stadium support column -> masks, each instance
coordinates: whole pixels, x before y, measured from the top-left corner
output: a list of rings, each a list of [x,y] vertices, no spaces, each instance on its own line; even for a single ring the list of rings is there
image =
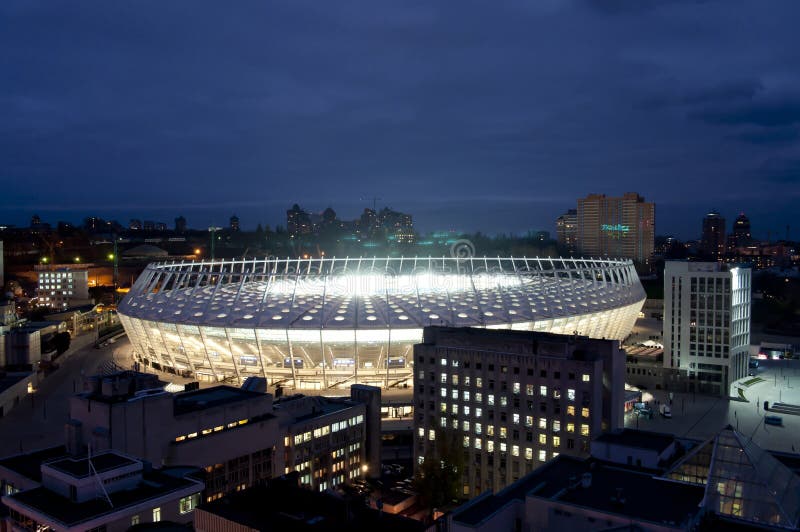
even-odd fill
[[[287,349],[290,360],[290,365],[292,372],[292,377],[293,385],[294,389],[297,389],[297,384],[295,366],[295,361],[292,344],[288,332],[288,326],[285,330],[285,334],[287,343]]]

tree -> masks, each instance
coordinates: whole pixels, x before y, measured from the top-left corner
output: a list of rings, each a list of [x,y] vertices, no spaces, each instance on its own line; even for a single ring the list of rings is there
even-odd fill
[[[435,437],[435,446],[430,446],[419,469],[415,474],[414,483],[422,502],[429,510],[431,518],[435,508],[439,508],[458,501],[461,497],[464,466],[464,455],[458,441],[458,434],[437,430]]]

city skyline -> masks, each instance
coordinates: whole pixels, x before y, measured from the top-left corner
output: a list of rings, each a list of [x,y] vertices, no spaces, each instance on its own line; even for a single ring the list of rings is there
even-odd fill
[[[4,222],[21,224],[34,212],[48,219],[51,213],[122,211],[155,217],[181,212],[198,225],[216,224],[237,212],[245,228],[279,223],[284,207],[300,200],[314,211],[332,204],[350,218],[376,196],[392,208],[413,213],[422,230],[449,228],[505,233],[552,227],[554,218],[590,192],[616,195],[633,190],[660,205],[656,232],[690,239],[703,212],[714,208],[730,219],[743,210],[753,219],[755,234],[782,234],[799,224],[793,211],[800,172],[798,78],[793,51],[796,2],[774,2],[767,11],[758,2],[691,2],[567,1],[482,7],[462,4],[376,6],[354,2],[344,6],[252,4],[235,11],[212,4],[189,4],[124,6],[98,4],[80,11],[66,5],[33,6],[17,0],[3,3],[0,14],[10,24],[0,37],[6,83],[0,89],[0,124]]]

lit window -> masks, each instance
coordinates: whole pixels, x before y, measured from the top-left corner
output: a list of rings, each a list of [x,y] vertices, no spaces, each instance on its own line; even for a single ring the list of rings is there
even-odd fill
[[[487,435],[490,436],[494,436],[494,426],[492,425],[487,425]]]
[[[581,410],[581,413],[582,417],[587,418],[589,417],[589,408],[585,407],[584,406]]]
[[[546,461],[546,451],[544,450],[539,450],[538,455],[538,460],[542,462]]]
[[[515,394],[519,394],[520,392],[520,383],[518,382],[514,382],[512,388],[513,393]]]
[[[494,441],[490,440],[488,440],[487,443],[487,451],[489,452],[493,452],[494,450]]]
[[[487,397],[487,404],[491,406],[494,405],[494,395],[492,394],[488,394]]]
[[[481,403],[482,401],[482,393],[480,392],[476,392],[475,395],[475,402],[477,403]]]
[[[533,452],[532,448],[528,447],[525,450],[525,456],[526,460],[532,460],[533,456]]]
[[[531,396],[535,395],[534,394],[534,386],[531,384],[527,384],[526,387],[526,395]]]
[[[418,427],[418,435],[420,438],[424,438],[425,433],[424,428],[420,427],[419,429]],[[296,442],[296,437],[295,440]]]
[[[442,373],[440,377],[440,383],[445,384],[447,383],[447,375],[446,373]]]
[[[568,389],[568,394],[567,392],[568,400],[570,401],[574,401],[575,399],[575,390],[573,389]]]
[[[538,423],[538,428],[544,430],[546,429],[547,425],[547,419],[545,418],[539,418]]]
[[[475,426],[475,433],[477,434],[481,434],[482,432],[482,427],[481,423],[476,423]]]
[[[520,415],[516,413],[514,413],[513,416],[513,422],[516,426],[517,425],[520,423]]]
[[[531,427],[533,423],[533,417],[531,416],[526,416],[525,421],[525,426],[527,427]]]
[[[463,394],[463,400],[465,401],[469,401],[470,399],[470,392],[468,391],[464,391]]]
[[[454,414],[458,414],[459,407],[458,404],[452,404],[451,407],[451,413]]]
[[[474,443],[474,445],[475,449],[480,450],[482,449],[482,442],[481,438],[475,438]]]
[[[512,448],[512,456],[518,457],[519,455],[519,446],[517,445],[513,445]]]
[[[582,374],[582,381],[585,382],[590,382],[590,375],[588,374]]]
[[[178,442],[182,441],[186,439],[186,438],[187,437],[182,435],[175,438],[175,441]]]
[[[188,434],[188,438],[193,438],[197,437],[198,433],[196,432]]]
[[[455,374],[453,374],[452,377],[452,384],[456,386],[459,384],[459,375]]]
[[[552,441],[553,446],[555,447],[559,447],[560,445],[560,437],[558,436],[553,436]]]
[[[459,424],[458,419],[453,419],[452,422],[452,428],[455,430],[457,430],[459,426]]]
[[[161,519],[161,511],[160,507],[157,507],[152,509],[152,521],[155,522],[159,522]]]
[[[448,408],[448,407],[447,403],[441,403],[440,406],[440,410],[442,413],[446,413]]]
[[[482,386],[482,378],[480,377],[476,377],[476,387],[481,388]]]
[[[430,441],[434,441],[436,436],[435,435],[435,431],[432,429],[430,429],[428,433],[428,438]]]
[[[567,407],[567,414],[571,416],[574,416],[575,414],[575,407],[571,405]]]
[[[196,493],[185,497],[181,498],[179,502],[179,510],[180,514],[184,514],[188,513],[192,511],[199,505],[200,499],[200,493]]]
[[[447,427],[447,418],[445,417],[441,417],[440,420],[440,427],[445,428]]]
[[[589,437],[589,425],[587,424],[581,424],[581,436]]]
[[[463,447],[467,448],[470,444],[470,437],[468,436],[464,436],[463,439]]]
[[[570,433],[574,433],[575,429],[575,424],[573,423],[567,423],[566,427],[566,431]]]
[[[456,389],[452,389],[451,394],[451,398],[454,400],[458,400],[458,390]]]
[[[463,429],[463,431],[469,431],[470,429],[470,422],[468,421],[463,421],[462,427]]]
[[[479,407],[475,409],[475,417],[478,418],[482,417],[482,408],[479,408]]]
[[[543,445],[546,445],[547,441],[547,438],[545,434],[539,434],[539,443]]]
[[[555,432],[559,432],[561,427],[561,423],[560,420],[554,420],[553,423],[553,431]]]
[[[507,445],[505,442],[501,442],[500,445],[500,451],[504,453],[507,452]]]
[[[446,398],[447,396],[447,389],[445,388],[441,388],[440,391],[440,395],[442,398]]]
[[[463,411],[465,416],[469,416],[470,414],[470,407],[468,406],[464,406]]]
[[[447,359],[443,358],[441,359],[440,360],[440,365],[443,366],[447,366]]]
[[[500,437],[504,439],[507,437],[507,428],[505,427],[500,427]]]
[[[547,396],[547,386],[542,385],[541,387],[540,385],[540,396],[545,397]]]

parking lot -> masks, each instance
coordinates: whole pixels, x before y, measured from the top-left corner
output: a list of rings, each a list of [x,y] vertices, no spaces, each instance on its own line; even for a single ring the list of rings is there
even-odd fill
[[[625,427],[675,434],[677,436],[702,440],[710,437],[723,427],[729,424],[764,448],[783,452],[800,452],[800,416],[786,413],[765,412],[763,406],[765,400],[771,405],[778,402],[793,405],[800,405],[800,360],[762,360],[758,369],[750,371],[754,374],[732,384],[731,395],[738,399],[732,399],[689,393],[674,393],[671,402],[671,419],[659,415],[659,404],[670,403],[669,393],[663,390],[647,391],[644,398],[655,415],[650,419],[632,414],[626,414]],[[779,415],[783,426],[764,425],[764,415]]]

